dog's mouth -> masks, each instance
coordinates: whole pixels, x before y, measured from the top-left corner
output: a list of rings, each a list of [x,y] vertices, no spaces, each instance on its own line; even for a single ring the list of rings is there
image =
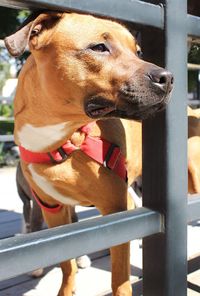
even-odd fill
[[[168,96],[163,98],[158,101],[151,102],[151,104],[145,104],[138,101],[140,100],[135,100],[130,94],[129,99],[126,97],[120,96],[118,102],[114,102],[104,97],[100,96],[94,96],[89,98],[85,101],[84,108],[85,112],[87,116],[93,119],[108,118],[121,118],[135,120],[142,120],[146,119],[156,113],[161,111],[165,108],[168,101]]]
[[[117,109],[114,103],[113,102],[106,99],[98,96],[99,97],[94,97],[90,99],[86,102],[84,106],[85,112],[88,116],[94,119],[101,118],[107,116]]]

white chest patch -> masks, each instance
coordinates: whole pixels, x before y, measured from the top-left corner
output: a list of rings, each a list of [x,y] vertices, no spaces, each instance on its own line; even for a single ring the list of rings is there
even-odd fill
[[[74,206],[78,204],[79,204],[79,202],[69,197],[67,197],[61,194],[55,189],[53,185],[42,176],[36,173],[34,169],[32,164],[31,163],[28,167],[31,173],[32,177],[34,181],[40,189],[50,196],[54,199],[64,204]]]
[[[18,135],[19,140],[23,147],[34,152],[40,151],[60,140],[66,136],[70,131],[72,126],[72,122],[64,122],[66,123],[61,123],[53,125],[50,125],[42,127],[35,127],[30,124],[25,124],[18,133],[17,135]]]

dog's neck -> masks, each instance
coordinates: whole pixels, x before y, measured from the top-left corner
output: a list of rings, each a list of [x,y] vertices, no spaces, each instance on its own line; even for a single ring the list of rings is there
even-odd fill
[[[15,127],[14,134],[16,143],[31,151],[36,152],[46,152],[54,150],[58,148],[63,145],[66,141],[70,139],[75,132],[81,127],[92,121],[90,118],[86,119],[82,116],[71,114],[67,114],[66,111],[58,113],[55,107],[51,106],[51,105],[48,101],[44,109],[42,105],[33,104],[34,98],[29,97],[29,101],[25,103],[26,104],[19,109],[18,102],[18,95],[16,95],[15,102],[16,110],[19,110],[15,114]],[[71,110],[70,106],[67,107]],[[21,100],[19,100],[19,101],[21,105]]]
[[[47,152],[56,149],[63,144],[82,126],[92,121],[84,114],[82,109],[76,106],[69,101],[62,98],[62,91],[58,88],[54,94],[50,84],[48,88],[44,88],[42,82],[41,82],[43,78],[39,76],[36,65],[32,57],[30,57],[20,73],[19,79],[19,83],[14,103],[15,117],[15,142],[27,149],[34,152]]]
[[[75,133],[82,125],[81,123],[74,123],[70,122],[65,122],[52,125],[47,125],[39,127],[34,126],[28,123],[23,125],[21,129],[15,132],[15,137],[17,140],[17,144],[22,146],[27,149],[34,152],[46,152],[51,151],[56,149],[62,145],[68,140],[72,138]]]
[[[81,127],[92,121],[90,119],[86,120],[80,116],[76,116],[69,114],[62,114],[58,116],[52,107],[48,105],[45,109],[38,107],[33,104],[27,104],[26,108],[22,108],[20,112],[15,114],[15,129],[14,134],[16,143],[31,151],[36,152],[47,152],[56,149],[70,139],[75,132]],[[15,106],[17,103],[17,95],[15,102]]]

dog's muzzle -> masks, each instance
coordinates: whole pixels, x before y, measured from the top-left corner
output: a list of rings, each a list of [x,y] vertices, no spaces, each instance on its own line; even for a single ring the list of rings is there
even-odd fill
[[[116,95],[117,99],[109,98],[102,96],[96,95],[86,99],[84,107],[85,109],[85,113],[90,117],[96,119],[106,117],[118,117],[127,119],[142,120],[147,118],[155,113],[164,109],[169,101],[170,94],[173,88],[173,83],[174,81],[172,73],[162,68],[152,65],[144,72],[144,70],[142,74],[140,69],[127,81],[126,81],[120,86]]]

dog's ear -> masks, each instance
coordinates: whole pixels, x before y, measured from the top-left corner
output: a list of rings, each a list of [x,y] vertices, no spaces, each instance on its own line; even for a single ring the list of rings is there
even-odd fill
[[[17,57],[23,54],[30,40],[32,41],[35,46],[37,42],[36,38],[40,35],[43,30],[51,27],[61,18],[62,14],[63,13],[57,12],[45,12],[38,11],[30,15],[15,33],[9,36],[4,39],[5,45],[9,52],[12,56]]]

